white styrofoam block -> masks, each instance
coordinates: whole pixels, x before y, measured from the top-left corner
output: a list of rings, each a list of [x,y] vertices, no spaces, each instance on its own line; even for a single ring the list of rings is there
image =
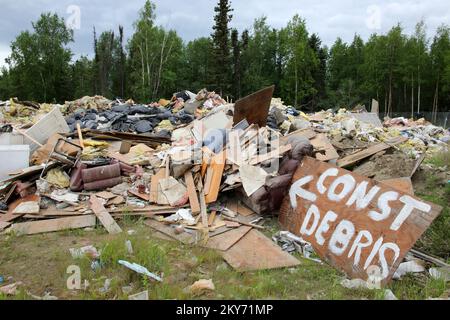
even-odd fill
[[[0,180],[4,180],[10,177],[9,174],[22,169],[29,167],[30,145],[0,145]]]
[[[58,107],[55,107],[52,111],[47,114],[34,125],[26,131],[26,133],[40,143],[44,145],[52,135],[56,133],[67,133],[71,131],[67,124],[63,116]],[[25,139],[26,143],[30,145],[30,151],[33,152],[38,148],[38,145],[28,139]]]
[[[24,143],[24,136],[20,134],[16,133],[0,133],[0,145],[23,145]]]

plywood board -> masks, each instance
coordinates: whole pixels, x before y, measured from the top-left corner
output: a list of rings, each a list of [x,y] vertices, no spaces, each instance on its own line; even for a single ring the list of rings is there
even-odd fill
[[[228,250],[222,253],[224,258],[234,269],[241,271],[249,271],[269,269],[298,266],[301,263],[295,257],[284,251],[271,240],[257,230],[251,230]]]
[[[364,150],[355,153],[341,159],[336,162],[339,167],[346,167],[366,158],[379,152],[387,149],[393,146],[404,142],[408,140],[408,138],[402,137],[398,137],[384,143],[383,142],[373,145]]]
[[[91,227],[95,226],[96,220],[95,215],[87,215],[85,216],[69,217],[54,219],[38,221],[19,223],[13,224],[8,230],[9,232],[13,232],[19,235],[27,235],[43,233],[82,228]]]
[[[122,232],[122,230],[106,209],[95,195],[90,196],[90,207],[92,211],[93,211],[107,231],[111,234],[117,234]]]
[[[282,205],[279,219],[282,226],[312,244],[316,253],[352,278],[369,279],[369,274],[376,275],[380,283],[387,283],[407,253],[442,210],[439,206],[429,203],[382,183],[306,156],[295,172],[289,192]]]
[[[275,86],[271,86],[254,93],[237,101],[236,102],[234,108],[234,115],[233,120],[234,124],[238,124],[241,120],[246,119],[249,124],[257,124],[261,127],[265,127],[267,122],[268,115],[269,109]]]
[[[180,234],[176,234],[173,228],[170,226],[154,220],[153,219],[149,219],[145,221],[146,225],[155,230],[171,238],[179,241],[185,244],[192,244],[195,242],[195,238],[192,234],[185,232]]]
[[[220,234],[209,238],[205,246],[209,248],[224,251],[228,250],[231,247],[253,228],[246,226],[242,226]]]

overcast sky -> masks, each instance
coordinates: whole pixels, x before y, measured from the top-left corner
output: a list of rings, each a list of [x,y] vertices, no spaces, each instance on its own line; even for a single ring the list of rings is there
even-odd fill
[[[296,12],[306,19],[308,29],[310,33],[317,32],[325,45],[331,45],[338,36],[350,42],[356,32],[366,39],[373,32],[384,33],[399,21],[408,34],[413,33],[415,23],[423,19],[427,26],[428,35],[432,36],[440,24],[450,24],[450,6],[448,0],[406,0],[390,1],[336,0],[231,0],[234,11],[231,26],[241,31],[246,28],[250,28],[255,18],[265,15],[270,25],[277,28],[284,27]],[[48,11],[55,12],[64,17],[74,25],[75,43],[70,45],[76,57],[82,54],[92,56],[92,26],[96,27],[98,33],[110,29],[116,30],[119,24],[124,26],[126,36],[129,37],[133,31],[133,24],[145,0],[0,0],[1,15],[0,22],[0,65],[4,64],[4,60],[10,53],[9,44],[21,31],[32,28],[31,22],[36,20],[41,12]],[[217,0],[153,0],[156,5],[157,24],[174,29],[186,42],[198,37],[210,35],[213,22],[213,9]]]

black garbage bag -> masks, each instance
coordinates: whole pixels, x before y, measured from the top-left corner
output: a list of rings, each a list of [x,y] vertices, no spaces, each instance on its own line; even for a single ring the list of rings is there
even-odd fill
[[[93,129],[97,129],[98,125],[98,123],[94,120],[89,120],[84,123],[85,128],[95,130]]]
[[[145,120],[141,120],[134,124],[135,130],[138,133],[144,133],[149,132],[153,130],[152,123],[149,121]]]
[[[151,109],[148,107],[144,105],[134,105],[136,106],[132,106],[129,110],[129,115],[140,114],[144,114],[146,115],[153,114]]]
[[[111,108],[112,111],[115,112],[124,114],[128,114],[130,110],[130,106],[126,104],[122,105],[116,105]]]

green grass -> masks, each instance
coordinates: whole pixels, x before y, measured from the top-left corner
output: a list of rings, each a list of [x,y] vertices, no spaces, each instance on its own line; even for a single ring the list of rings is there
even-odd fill
[[[424,163],[430,164],[436,167],[443,167],[447,166],[447,168],[450,168],[450,151],[446,151],[448,152],[439,152],[435,154],[431,157],[429,158],[424,160]]]

